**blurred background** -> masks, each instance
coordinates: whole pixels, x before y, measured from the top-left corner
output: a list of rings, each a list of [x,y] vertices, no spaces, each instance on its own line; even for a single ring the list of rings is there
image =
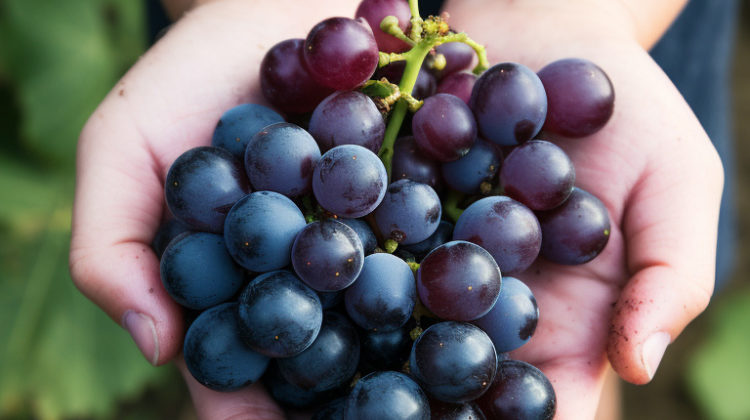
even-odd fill
[[[153,368],[142,358],[128,336],[74,288],[68,273],[67,259],[74,180],[75,148],[80,129],[99,101],[149,44],[145,2],[129,0],[0,0],[0,419],[195,419],[187,392],[176,370],[170,366]],[[643,387],[624,385],[623,419],[750,419],[750,271],[750,118],[750,61],[750,5],[743,1],[737,37],[732,86],[736,158],[738,229],[739,244],[736,268],[727,285],[714,298],[708,310],[687,328],[679,340],[669,348],[654,382]]]

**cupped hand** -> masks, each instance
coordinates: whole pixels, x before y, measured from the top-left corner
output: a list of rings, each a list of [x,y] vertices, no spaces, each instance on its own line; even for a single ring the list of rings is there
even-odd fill
[[[570,155],[576,167],[577,185],[599,197],[608,208],[612,224],[610,240],[603,253],[587,265],[565,266],[539,261],[519,277],[531,287],[541,308],[538,329],[530,341],[512,355],[540,367],[551,380],[558,396],[557,419],[594,418],[608,362],[623,379],[639,385],[651,381],[667,345],[706,307],[713,289],[718,212],[723,178],[719,157],[697,120],[674,86],[638,42],[637,26],[619,2],[572,2],[460,0],[448,4],[452,27],[465,31],[487,47],[490,62],[519,62],[536,71],[556,59],[579,56],[595,62],[609,74],[615,89],[615,113],[602,131],[583,139],[550,138]]]

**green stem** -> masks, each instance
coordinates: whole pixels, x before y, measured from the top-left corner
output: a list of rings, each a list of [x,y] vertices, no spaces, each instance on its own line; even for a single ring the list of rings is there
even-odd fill
[[[443,211],[454,223],[457,222],[463,211],[464,210],[459,207],[459,203],[463,198],[462,194],[452,190],[450,190],[447,194],[446,198],[443,204]]]
[[[421,40],[422,28],[422,18],[420,17],[418,5],[418,0],[408,0],[409,5],[411,14],[411,30],[410,37],[413,41],[418,42]]]
[[[478,62],[473,71],[476,74],[480,74],[484,71],[489,68],[489,62],[487,58],[486,51],[484,47],[473,40],[465,33],[461,32],[461,33],[450,34],[441,38],[435,46],[451,42],[461,42],[466,44],[473,48],[478,57]]]

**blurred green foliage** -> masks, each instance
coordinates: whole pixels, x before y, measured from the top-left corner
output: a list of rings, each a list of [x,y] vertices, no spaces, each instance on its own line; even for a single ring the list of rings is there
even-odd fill
[[[87,118],[116,81],[144,50],[146,33],[143,2],[128,0],[0,0],[0,418],[109,418],[120,401],[140,395],[146,386],[174,376],[173,370],[153,368],[143,359],[126,333],[77,291],[70,280],[67,265],[74,180],[75,151],[78,134]]]

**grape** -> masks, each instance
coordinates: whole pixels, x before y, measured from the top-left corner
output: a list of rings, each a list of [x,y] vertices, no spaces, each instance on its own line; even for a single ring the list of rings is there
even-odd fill
[[[461,99],[465,103],[469,105],[473,87],[477,80],[477,76],[470,72],[456,72],[442,79],[437,86],[436,93],[442,93],[451,94]]]
[[[324,314],[322,326],[315,340],[306,350],[294,356],[276,360],[283,377],[292,384],[304,389],[320,392],[332,389],[347,383],[355,373],[360,357],[360,347],[359,338],[355,328],[344,316],[335,312],[329,311]]]
[[[488,251],[494,258],[503,273],[508,274],[520,273],[530,266],[538,255],[542,241],[542,234],[540,226],[533,212],[522,204],[510,198],[503,196],[493,196],[481,199],[471,204],[460,216],[454,229],[453,239],[469,241],[479,245]]]
[[[405,33],[410,25],[411,12],[408,3],[403,0],[362,0],[355,13],[355,17],[360,18],[364,18],[368,23],[372,30],[379,50],[385,52],[393,52],[397,53],[406,51],[411,48],[408,44],[381,30],[379,25],[383,19],[388,16],[395,16],[398,20],[398,25]]]
[[[205,386],[217,391],[230,391],[238,389],[255,382],[262,376],[268,365],[269,359],[247,347],[239,338],[237,316],[237,303],[225,303],[209,309],[200,314],[187,331],[184,343],[183,354],[187,368],[196,380]]]
[[[167,206],[173,215],[192,229],[217,233],[221,233],[227,213],[236,202],[250,191],[246,176],[239,161],[229,152],[220,148],[204,146],[191,149],[180,155],[170,167],[165,182],[165,194]]]
[[[583,137],[594,133],[602,128],[610,118],[613,112],[615,95],[611,81],[603,70],[595,64],[587,60],[578,58],[568,58],[552,62],[537,72],[547,94],[548,112],[543,128],[547,131],[569,137]]]
[[[303,55],[308,68],[314,79],[320,84],[338,90],[350,90],[361,85],[369,79],[377,67],[379,59],[378,48],[372,32],[364,19],[357,20],[341,17],[333,17],[320,22],[311,29],[305,40]]]
[[[421,259],[434,249],[443,244],[451,240],[454,225],[447,221],[441,220],[438,227],[432,235],[423,241],[414,244],[401,246],[399,249],[405,250],[413,254],[417,260]]]
[[[418,147],[428,156],[436,160],[443,162],[455,160],[466,154],[474,142],[477,134],[477,127],[473,114],[467,105],[457,97],[447,94],[437,94],[426,99],[423,105],[415,114],[412,121],[412,130]]]
[[[260,81],[263,94],[266,100],[281,111],[291,113],[303,113],[312,111],[325,97],[332,93],[332,89],[320,85],[314,81],[305,64],[303,55],[304,39],[288,39],[273,46],[265,55],[260,65]]]
[[[270,357],[289,357],[299,354],[311,345],[320,331],[323,315],[320,301],[315,292],[307,287],[293,274],[284,270],[278,270],[260,275],[248,284],[240,296],[238,311],[242,338],[251,349]]]
[[[455,404],[443,402],[436,399],[430,399],[431,420],[486,420],[486,418],[482,412],[476,404],[472,403]]]
[[[414,181],[426,184],[430,186],[437,191],[442,190],[442,185],[439,166],[437,162],[427,157],[419,151],[413,136],[399,137],[395,142],[392,160],[392,176],[395,180],[402,179],[410,179]]]
[[[499,170],[502,162],[502,153],[499,147],[493,143],[487,142],[479,137],[467,154],[455,161],[443,163],[441,167],[443,178],[450,187],[465,194],[477,194],[481,192],[480,185],[484,182],[491,182]]]
[[[290,123],[277,123],[264,128],[252,137],[248,144],[244,157],[246,172],[251,183],[256,190],[263,190],[274,191],[290,197],[297,197],[311,192],[311,183],[313,170],[321,156],[319,148],[312,136],[302,128]]]
[[[298,233],[306,224],[304,216],[294,203],[288,198],[278,193],[269,191],[259,191],[248,195],[237,202],[226,217],[224,233],[227,248],[237,263],[249,270],[257,272],[264,272],[282,268],[290,264],[290,254],[294,239]]]
[[[337,220],[352,228],[358,236],[363,246],[364,253],[368,254],[373,252],[377,246],[377,238],[368,224],[364,221],[360,219],[353,219],[339,218]]]
[[[374,153],[378,153],[383,141],[385,130],[385,123],[381,114],[372,100],[366,95],[358,91],[340,91],[334,93],[326,98],[315,108],[310,121],[310,132],[320,146],[321,150],[326,151],[336,146],[347,144],[356,144],[365,147]]]
[[[328,219],[311,223],[304,227],[295,238],[292,250],[291,258],[294,269],[298,276],[309,286],[318,291],[337,291],[345,288],[355,281],[363,267],[364,255],[362,244],[355,231],[346,225],[336,220]]]
[[[429,402],[424,392],[413,380],[403,373],[391,371],[370,373],[359,380],[347,398],[344,420],[376,419],[381,420],[430,420]]]
[[[416,99],[422,100],[435,94],[437,82],[435,78],[430,72],[423,68],[420,68],[413,88],[411,94]],[[377,70],[372,79],[379,80],[385,77],[390,83],[399,84],[402,78],[406,63],[405,61],[395,61]]]
[[[607,243],[610,235],[610,221],[607,209],[598,198],[582,189],[575,187],[565,202],[561,205],[551,210],[537,213],[542,231],[542,240],[541,255],[547,259],[559,264],[572,265],[583,264],[593,259],[603,250]]]
[[[248,103],[236,106],[225,112],[219,120],[214,131],[212,139],[212,146],[226,149],[242,162],[245,157],[245,150],[250,139],[258,132],[267,126],[276,123],[284,122],[283,117],[274,111],[264,106],[255,104]]]
[[[439,45],[435,49],[435,54],[442,54],[445,58],[446,64],[444,68],[440,70],[433,70],[432,72],[435,76],[439,80],[445,77],[461,71],[469,69],[474,61],[475,53],[472,47],[462,42],[450,42]]]
[[[355,323],[366,330],[375,331],[388,331],[400,328],[410,319],[416,300],[416,293],[413,274],[411,268],[404,261],[397,257],[386,253],[377,253],[366,257],[360,274],[352,285],[346,290],[344,299],[347,313]]]
[[[519,144],[532,138],[539,132],[544,122],[547,110],[547,101],[544,87],[538,76],[530,69],[523,65],[515,63],[502,63],[494,66],[483,73],[475,83],[470,101],[471,108],[476,116],[480,134],[485,138],[503,146],[511,146]]]
[[[556,406],[556,399],[553,387],[547,378],[540,370],[525,362],[514,360],[498,363],[498,371],[494,382],[489,390],[477,401],[479,406],[488,418],[500,420],[517,420],[521,419],[548,420],[554,417]]]
[[[562,149],[554,144],[543,140],[532,140],[515,148],[506,158],[500,173],[500,181],[505,193],[510,197],[522,203],[533,210],[546,210],[554,208],[564,202],[573,190],[575,179],[575,169],[573,163]]]
[[[432,396],[445,402],[461,403],[473,400],[481,396],[491,385],[496,373],[497,357],[491,340],[482,330],[471,324],[448,321],[432,325],[423,332],[414,343],[411,351],[409,364],[411,373],[422,387]]]
[[[321,302],[322,309],[325,310],[333,308],[339,305],[343,300],[343,291],[325,292],[316,291],[317,294]]]
[[[419,183],[406,179],[401,179],[389,185],[384,199],[374,212],[375,223],[384,237],[392,239],[401,244],[413,244],[426,239],[437,229],[442,211],[440,200],[435,190],[425,184]]]
[[[385,168],[379,158],[371,151],[361,146],[355,145],[343,145],[332,148],[322,156],[315,168],[313,176],[313,190],[315,197],[322,208],[336,215],[348,218],[355,218],[367,215],[379,205],[386,193],[387,175]]]
[[[286,406],[298,408],[308,408],[326,400],[329,392],[316,392],[312,390],[306,390],[292,384],[283,377],[277,363],[280,359],[276,359],[271,361],[263,378],[263,382],[266,388],[274,400]]]
[[[189,231],[189,227],[177,219],[173,218],[161,223],[151,243],[151,247],[159,259],[161,259],[163,253],[171,241],[180,234],[184,232]]]
[[[497,352],[507,352],[517,349],[527,342],[535,331],[539,317],[539,310],[535,299],[530,289],[521,281],[513,277],[505,276],[503,280],[503,285],[496,303],[488,313],[472,323],[484,330],[490,337]]]
[[[320,407],[315,413],[310,420],[343,420],[346,403],[346,397],[342,397],[333,400]]]
[[[461,321],[469,321],[485,315],[495,304],[501,289],[501,275],[500,270],[490,254],[479,246],[465,241],[452,241],[437,247],[422,260],[417,276],[417,290],[421,301],[429,310],[442,319]]]
[[[223,237],[216,234],[201,232],[187,232],[180,235],[170,242],[162,257],[160,264],[160,274],[163,285],[173,300],[185,307],[200,310],[208,308],[228,300],[234,296],[243,284],[244,274],[241,268],[237,266],[227,251]]]
[[[361,356],[362,360],[367,366],[377,370],[382,370],[401,369],[403,365],[408,359],[412,345],[412,341],[410,336],[408,326],[389,331],[365,332],[360,335],[361,339]]]

